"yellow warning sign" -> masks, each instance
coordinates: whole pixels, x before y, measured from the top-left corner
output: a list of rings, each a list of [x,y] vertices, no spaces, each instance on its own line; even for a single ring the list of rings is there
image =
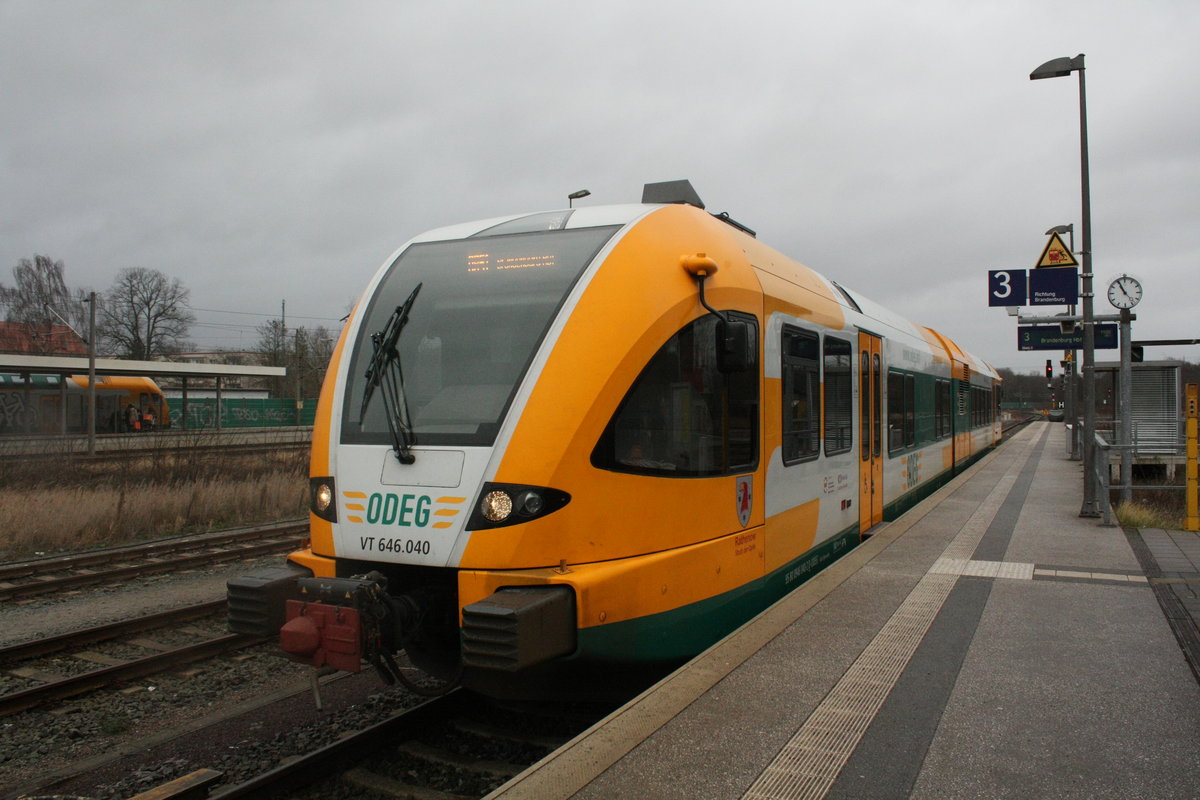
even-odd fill
[[[1077,267],[1078,263],[1069,249],[1064,243],[1058,233],[1053,233],[1034,268],[1055,267]]]

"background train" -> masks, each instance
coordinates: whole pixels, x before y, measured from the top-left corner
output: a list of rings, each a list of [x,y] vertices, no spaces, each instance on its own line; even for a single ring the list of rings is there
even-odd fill
[[[280,568],[232,580],[229,587],[231,626],[237,631],[275,636],[296,659],[356,671],[364,658],[389,678],[397,676],[391,654],[400,650],[429,673],[492,694],[544,693],[557,683],[576,696],[628,677],[632,683],[699,652],[854,546],[874,525],[901,513],[999,440],[998,374],[936,331],[920,327],[765,246],[743,224],[707,212],[687,181],[647,185],[642,204],[579,208],[496,219],[435,230],[407,242],[376,274],[341,335],[321,395],[313,434],[311,543]]]
[[[0,433],[87,433],[87,404],[89,380],[87,375],[62,376],[55,374],[0,374]],[[140,420],[148,409],[153,410],[157,426],[169,425],[169,408],[163,393],[151,378],[132,376],[96,376],[96,431],[106,433],[128,432],[127,413],[129,406],[134,406]]]

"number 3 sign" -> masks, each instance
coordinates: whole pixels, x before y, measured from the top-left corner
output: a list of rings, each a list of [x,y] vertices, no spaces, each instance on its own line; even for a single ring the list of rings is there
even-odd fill
[[[1028,277],[1027,270],[990,270],[988,274],[988,306],[1019,306],[1026,305]]]

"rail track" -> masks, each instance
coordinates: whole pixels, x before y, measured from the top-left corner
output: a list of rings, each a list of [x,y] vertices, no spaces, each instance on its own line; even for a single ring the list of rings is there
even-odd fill
[[[13,682],[32,684],[0,695],[0,718],[41,705],[139,678],[261,642],[258,638],[222,632],[215,636],[199,628],[180,628],[187,623],[224,614],[226,603],[221,599],[7,646],[0,649],[0,666]],[[171,626],[173,638],[186,637],[184,644],[166,644],[147,638],[134,638],[140,634]],[[85,651],[85,647],[101,643],[116,643],[116,651],[133,651],[135,655],[122,657],[103,652]],[[83,669],[71,675],[61,675],[63,661],[72,662],[69,669]],[[54,656],[57,663],[46,665],[45,660]]]
[[[307,534],[307,521],[292,520],[268,525],[240,528],[96,550],[81,553],[0,564],[0,600],[24,597],[73,589],[92,584],[117,581],[137,576],[210,565],[216,562],[255,557],[295,549]]]
[[[236,800],[240,798],[325,798],[365,791],[384,796],[420,798],[424,800],[463,800],[486,795],[600,719],[611,708],[598,706],[496,707],[460,689],[407,709],[235,786],[227,787],[211,795],[211,800]]]
[[[64,458],[84,458],[110,461],[159,455],[170,452],[200,453],[207,452],[231,454],[269,450],[305,449],[311,445],[311,426],[298,427],[277,427],[185,430],[172,428],[143,433],[98,434],[92,442],[94,454],[89,454],[88,437],[80,434],[8,434],[0,437],[0,464],[11,462],[24,464],[44,460],[60,460]]]
[[[1045,419],[1040,415],[1031,414],[1018,419],[1011,420],[1007,423],[1003,424],[1002,429],[1002,438],[1006,439],[1014,434],[1026,425],[1040,419]]]

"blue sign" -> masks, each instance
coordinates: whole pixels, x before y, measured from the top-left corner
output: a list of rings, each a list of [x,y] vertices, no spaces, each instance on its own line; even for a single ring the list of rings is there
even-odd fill
[[[1017,270],[992,270],[988,272],[988,290],[989,306],[1021,306],[1026,304],[1027,290],[1027,270],[1019,269]]]
[[[1022,351],[1043,350],[1075,350],[1083,348],[1083,330],[1080,324],[1070,333],[1063,333],[1059,325],[1032,325],[1030,326],[1018,326],[1018,349]],[[1118,324],[1095,324],[1094,329],[1094,349],[1118,349]]]
[[[1048,269],[1035,269],[1029,273],[1029,305],[1075,305],[1078,301],[1078,268],[1050,268]]]

